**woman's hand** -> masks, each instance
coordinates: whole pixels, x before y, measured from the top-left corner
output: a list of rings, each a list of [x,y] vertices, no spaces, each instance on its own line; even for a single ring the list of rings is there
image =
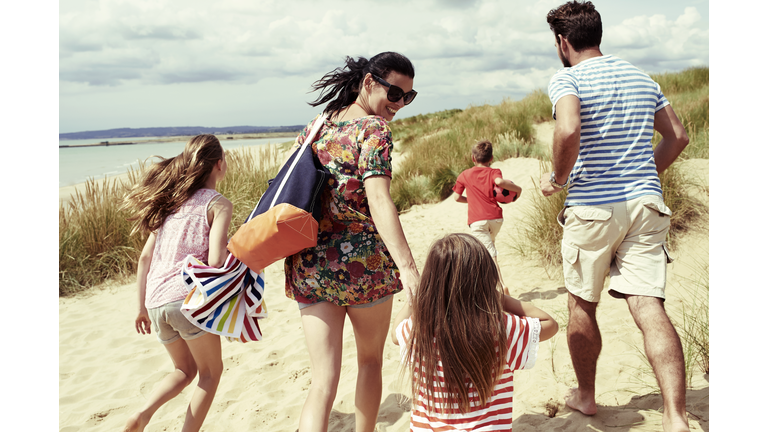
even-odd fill
[[[400,279],[403,285],[406,295],[408,305],[412,305],[413,296],[414,292],[418,289],[420,277],[419,273],[415,269],[411,270],[400,271]]]

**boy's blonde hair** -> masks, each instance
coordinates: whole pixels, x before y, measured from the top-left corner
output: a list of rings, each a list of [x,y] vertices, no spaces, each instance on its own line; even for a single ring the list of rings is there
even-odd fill
[[[473,145],[472,150],[472,154],[477,162],[483,164],[489,163],[493,158],[493,152],[492,143],[488,140],[482,140]]]

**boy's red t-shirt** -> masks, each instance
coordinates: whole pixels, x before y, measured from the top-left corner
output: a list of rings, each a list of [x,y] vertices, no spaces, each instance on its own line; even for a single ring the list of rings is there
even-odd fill
[[[480,166],[476,166],[462,172],[458,177],[455,185],[452,190],[460,195],[466,190],[466,195],[468,207],[468,225],[481,220],[489,220],[498,219],[503,217],[501,208],[493,197],[493,190],[495,185],[494,178],[502,178],[501,170],[495,168]]]

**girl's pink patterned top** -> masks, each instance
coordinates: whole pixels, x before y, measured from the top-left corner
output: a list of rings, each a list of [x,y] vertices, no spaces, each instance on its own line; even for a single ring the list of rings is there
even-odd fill
[[[181,272],[182,261],[190,254],[202,262],[207,262],[208,258],[210,228],[207,218],[207,209],[211,200],[221,194],[211,189],[201,189],[196,192],[180,207],[178,211],[168,216],[163,224],[156,234],[156,240],[149,271],[144,305],[148,308],[155,308],[185,298],[188,292],[182,279]]]

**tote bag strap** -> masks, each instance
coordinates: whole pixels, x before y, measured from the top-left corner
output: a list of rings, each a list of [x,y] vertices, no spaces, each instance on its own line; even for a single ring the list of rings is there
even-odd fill
[[[316,119],[310,132],[305,139],[300,149],[296,153],[291,164],[285,174],[277,190],[269,207],[269,208],[273,208],[287,180],[293,171],[299,160],[299,158],[308,146],[314,142],[317,133],[327,117],[327,114],[324,114]]]

